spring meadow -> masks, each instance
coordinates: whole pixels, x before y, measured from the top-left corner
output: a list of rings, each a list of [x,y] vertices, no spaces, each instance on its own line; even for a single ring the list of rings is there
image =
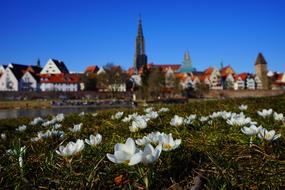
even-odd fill
[[[189,189],[199,185],[206,189],[285,189],[285,183],[285,142],[284,138],[285,128],[285,95],[274,97],[206,101],[177,105],[164,105],[131,110],[125,109],[66,115],[60,114],[45,118],[23,119],[8,119],[0,121],[2,132],[1,136],[0,185],[3,189],[147,189]]]

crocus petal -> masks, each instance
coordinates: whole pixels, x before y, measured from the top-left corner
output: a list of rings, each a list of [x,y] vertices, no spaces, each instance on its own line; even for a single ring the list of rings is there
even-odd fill
[[[107,153],[107,157],[110,161],[114,163],[118,163],[114,155],[112,154]]]
[[[114,154],[115,157],[117,161],[121,163],[125,161],[130,159],[131,155],[130,155],[127,153],[123,151],[116,151]]]
[[[131,157],[131,158],[129,163],[127,164],[131,166],[139,163],[140,161],[141,163],[142,158],[142,154],[143,153],[139,152],[135,154]]]

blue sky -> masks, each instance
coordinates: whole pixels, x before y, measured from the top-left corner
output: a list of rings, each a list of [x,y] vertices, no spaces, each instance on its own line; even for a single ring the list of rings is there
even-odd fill
[[[149,61],[158,64],[178,64],[182,62],[184,51],[189,50],[194,66],[199,70],[203,70],[210,66],[219,66],[222,58],[225,65],[231,65],[236,72],[254,72],[254,63],[258,52],[262,52],[267,60],[269,69],[276,71],[285,71],[285,1],[281,0],[100,0],[1,0],[0,5],[0,64],[6,64],[10,62],[25,64],[34,64],[39,57],[43,66],[49,58],[62,59],[71,71],[82,71],[89,65],[104,65],[109,62],[121,65],[126,69],[133,65],[135,49],[135,40],[139,14],[142,14],[146,51]]]

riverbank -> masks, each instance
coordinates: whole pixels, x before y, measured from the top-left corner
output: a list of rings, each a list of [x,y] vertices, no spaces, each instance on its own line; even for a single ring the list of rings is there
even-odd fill
[[[51,101],[49,100],[16,100],[14,101],[0,101],[0,109],[12,109],[29,108],[50,108],[51,106]]]

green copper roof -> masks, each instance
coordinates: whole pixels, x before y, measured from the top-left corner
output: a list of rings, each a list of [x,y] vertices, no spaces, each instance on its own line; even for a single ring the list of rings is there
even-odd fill
[[[189,55],[189,54],[188,50],[186,53],[185,51],[184,57],[184,61],[182,62],[182,66],[180,68],[177,72],[184,73],[195,72],[196,70],[197,69],[192,66],[192,62]]]

